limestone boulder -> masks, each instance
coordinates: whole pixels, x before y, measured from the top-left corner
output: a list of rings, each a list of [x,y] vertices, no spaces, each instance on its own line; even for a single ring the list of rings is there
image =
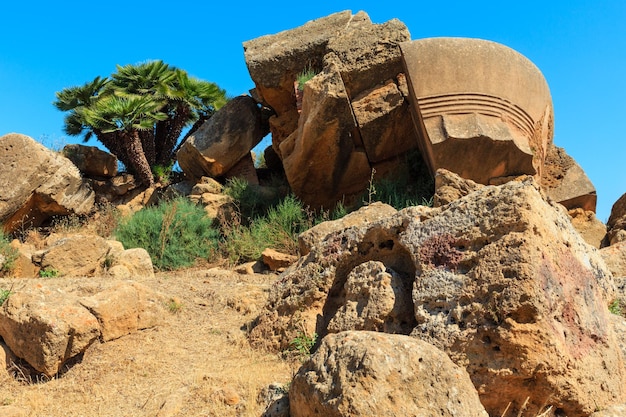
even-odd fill
[[[440,207],[450,203],[472,192],[482,188],[482,185],[468,179],[464,179],[448,170],[441,168],[436,171],[434,179],[435,187],[435,193],[433,197],[433,207]]]
[[[366,90],[352,100],[351,104],[359,129],[360,136],[367,154],[369,161],[373,164],[404,154],[418,147],[418,138],[411,121],[410,110],[407,97],[402,94],[399,82],[407,82],[395,73],[394,78]]]
[[[361,11],[354,15],[349,23],[345,27],[329,40],[324,58],[324,65],[337,64],[342,77],[346,86],[349,97],[354,98],[386,81],[395,79],[403,70],[399,44],[410,40],[410,34],[405,24],[397,19],[393,19],[381,24],[373,24],[367,14]],[[398,92],[391,92],[391,95],[399,99]]]
[[[12,277],[19,278],[33,278],[37,276],[39,269],[33,262],[32,257],[36,250],[34,246],[30,244],[22,243],[17,239],[15,239],[11,242],[10,246],[16,250],[17,256],[13,262],[12,268],[8,274]]]
[[[113,254],[111,250],[107,255],[107,261],[109,265],[107,273],[110,275],[114,275],[119,278],[123,278],[127,279],[140,277],[145,278],[154,278],[154,270],[152,261],[148,252],[142,248],[130,248]]]
[[[110,280],[106,281],[90,281],[57,278],[49,280],[29,280],[16,287],[0,309],[0,335],[9,349],[18,357],[25,360],[36,370],[50,377],[58,373],[68,361],[83,353],[93,343],[98,340],[110,340],[158,324],[163,314],[163,298],[146,287],[135,282]]]
[[[177,160],[182,170],[188,177],[198,179],[204,176],[217,177],[225,174],[232,168],[258,144],[269,131],[268,127],[262,118],[261,109],[250,96],[239,96],[232,99],[221,108],[209,119],[202,124],[194,134],[188,137],[181,147],[177,154]]]
[[[422,152],[432,172],[444,168],[481,184],[492,184],[500,178],[528,174],[541,179],[545,157],[553,135],[553,113],[549,88],[542,74],[532,62],[512,49],[490,41],[462,38],[431,38],[400,43],[405,72],[409,82],[412,113]]]
[[[564,149],[551,145],[547,152],[541,184],[547,195],[563,205],[569,210],[580,208],[586,211],[590,211],[595,213],[597,198],[596,191],[594,186],[583,170],[572,157],[568,155]]]
[[[395,334],[409,334],[415,325],[413,314],[410,282],[401,275],[379,261],[369,261],[356,266],[349,274],[343,287],[345,298],[343,303],[329,322],[327,328],[328,332],[333,333],[351,330],[363,330],[376,331]]]
[[[594,211],[585,210],[581,208],[576,208],[568,211],[570,218],[574,227],[588,244],[598,249],[602,246],[606,236],[607,230],[606,225],[597,218]]]
[[[624,194],[616,201],[612,207],[610,216],[607,223],[608,232],[607,237],[608,243],[612,245],[618,242],[626,241],[626,194]]]
[[[407,81],[403,73],[399,44],[411,38],[405,25],[396,19],[380,24],[374,24],[365,12],[352,13],[347,11],[313,21],[297,28],[244,43],[248,68],[264,103],[274,109],[276,113],[269,121],[272,137],[272,146],[282,161],[287,179],[294,193],[308,205],[314,208],[333,208],[338,201],[350,202],[365,190],[371,176],[373,165],[391,161],[397,165],[397,158],[418,147],[418,140],[410,118]],[[305,84],[302,92],[293,88],[298,75],[307,69],[317,74]]]
[[[308,22],[301,27],[271,35],[263,36],[243,43],[245,61],[250,75],[256,86],[256,91],[266,104],[272,108],[279,116],[296,108],[296,104],[293,85],[299,73],[308,68],[314,68],[321,69],[321,62],[326,50],[329,39],[351,22],[353,18],[351,11],[344,11]]]
[[[306,255],[310,253],[313,247],[325,241],[331,236],[345,229],[352,227],[359,227],[365,224],[377,222],[394,214],[398,211],[390,205],[380,202],[375,202],[336,220],[323,222],[309,229],[298,236],[299,248],[300,255]]]
[[[283,270],[297,261],[297,256],[288,254],[282,253],[270,248],[266,248],[262,253],[262,260],[265,265],[272,271]]]
[[[70,144],[63,147],[62,154],[76,165],[80,172],[89,177],[101,177],[110,178],[117,176],[118,166],[118,161],[116,156],[111,154],[96,147],[77,144]]]
[[[79,290],[83,293],[96,293],[92,295],[79,298],[79,303],[89,311],[98,320],[100,331],[100,339],[105,342],[133,333],[140,330],[156,326],[161,320],[160,316],[164,313],[162,306],[163,299],[147,287],[136,282],[130,281],[114,281],[105,285],[98,283],[84,286]]]
[[[600,249],[600,253],[607,266],[613,275],[616,281],[616,283],[621,280],[626,279],[626,241],[621,241],[611,245]]]
[[[59,237],[55,239],[49,239],[49,245],[44,249],[33,253],[33,262],[41,269],[56,271],[56,275],[61,276],[93,276],[103,271],[105,260],[109,252],[110,247],[105,239],[95,235],[72,235]]]
[[[267,305],[260,314],[250,334],[252,344],[283,350],[301,332],[323,336],[331,332],[367,326],[380,331],[391,329],[431,343],[446,352],[455,363],[467,370],[487,411],[492,415],[517,414],[523,407],[528,415],[538,415],[549,407],[568,416],[586,416],[595,409],[624,401],[626,373],[607,307],[616,294],[612,275],[597,250],[586,243],[574,228],[565,209],[543,197],[536,182],[531,177],[497,186],[484,186],[439,208],[411,207],[373,221],[340,228],[309,245],[310,251],[285,273],[270,292]],[[411,301],[401,292],[411,288]]]
[[[52,376],[59,372],[64,363],[85,351],[101,335],[98,321],[89,311],[77,303],[76,298],[63,289],[40,284],[38,288],[35,284],[15,290],[0,309],[0,334],[7,345],[16,356],[23,359],[39,372]]]
[[[280,150],[286,175],[292,190],[305,204],[315,208],[324,207],[331,207],[345,195],[354,193],[364,189],[370,177],[371,168],[364,150],[355,144],[356,124],[348,96],[341,75],[336,66],[326,66],[324,71],[313,78],[305,85],[303,106],[297,131],[280,144]]]
[[[0,222],[6,232],[12,232],[21,227],[37,226],[53,215],[86,214],[92,209],[94,202],[94,193],[90,186],[83,180],[78,169],[70,160],[46,148],[26,135],[12,133],[0,137],[0,164],[3,168],[0,173]]]
[[[427,417],[444,416],[456,417],[467,416],[488,416],[466,371],[452,362],[446,354],[433,346],[419,340],[405,336],[362,331],[347,331],[324,338],[317,352],[299,369],[292,382],[289,392],[290,415],[294,417],[315,416],[337,417],[358,416],[406,416],[410,415]]]

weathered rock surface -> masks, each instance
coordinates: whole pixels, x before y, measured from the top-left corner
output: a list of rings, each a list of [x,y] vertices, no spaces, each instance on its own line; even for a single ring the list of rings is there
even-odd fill
[[[286,268],[296,262],[298,258],[296,256],[282,253],[270,248],[266,248],[262,253],[262,259],[264,264],[272,271],[284,270]]]
[[[600,248],[602,245],[605,239],[607,231],[606,225],[597,218],[594,211],[588,211],[581,208],[577,208],[567,211],[570,217],[573,225],[587,243],[596,248]]]
[[[583,210],[595,212],[596,208],[597,197],[595,188],[583,170],[572,157],[568,155],[564,149],[552,145],[549,146],[544,165],[544,170],[541,183],[547,195],[566,207],[568,209],[582,208]]]
[[[406,74],[409,80],[413,117],[420,140],[420,148],[433,173],[441,167],[482,184],[489,184],[498,178],[528,174],[540,179],[548,146],[552,141],[552,104],[548,86],[541,72],[527,59],[508,47],[489,41],[461,38],[430,38],[400,44]]]
[[[323,416],[327,417],[352,416],[406,416],[410,415],[427,417],[444,416],[487,416],[467,372],[452,362],[446,354],[433,346],[419,340],[405,336],[370,332],[359,332],[350,331],[326,336],[318,350],[299,370],[294,378],[289,391],[290,415],[294,417]]]
[[[263,36],[243,43],[245,60],[252,79],[256,85],[256,91],[262,98],[264,102],[276,111],[279,116],[296,107],[293,86],[298,74],[306,68],[321,68],[321,61],[325,53],[328,42],[330,38],[352,21],[353,17],[350,11],[343,11],[307,23],[301,27],[271,35]]]
[[[440,207],[450,203],[466,195],[483,187],[484,186],[468,179],[464,179],[453,173],[445,169],[438,169],[435,174],[435,193],[433,197],[433,207]]]
[[[608,268],[613,275],[616,282],[621,279],[626,279],[626,241],[621,241],[611,245],[600,249],[600,253]]]
[[[188,137],[177,153],[177,160],[182,170],[191,178],[199,179],[204,176],[217,177],[226,173],[232,168],[258,144],[269,131],[262,117],[261,110],[253,99],[248,96],[239,96],[232,99],[221,108],[192,135]]]
[[[514,416],[527,400],[525,413],[540,414],[548,406],[569,416],[586,416],[595,409],[623,401],[625,395],[623,359],[609,321],[607,306],[614,296],[613,278],[597,251],[586,244],[572,225],[565,210],[544,200],[535,183],[528,179],[479,189],[440,208],[412,207],[376,221],[357,223],[336,231],[309,245],[310,252],[291,268],[271,290],[268,303],[251,332],[251,341],[256,345],[284,349],[300,333],[325,335],[332,330],[347,330],[342,326],[328,328],[342,314],[358,326],[367,321],[383,328],[392,292],[377,284],[379,274],[363,273],[377,268],[395,272],[398,276],[396,288],[412,288],[412,306],[406,306],[406,296],[393,293],[400,309],[392,317],[412,317],[412,322],[399,326],[402,332],[431,343],[445,351],[454,362],[467,370],[488,413],[501,416],[507,406]],[[381,300],[377,311],[368,305],[355,315],[352,306],[357,288],[367,288],[361,303]]]
[[[114,276],[119,279],[121,278],[126,279],[140,277],[154,278],[154,270],[151,258],[148,252],[142,248],[133,248],[124,250],[123,246],[120,250],[114,250],[111,245],[114,242],[108,241],[110,249],[106,256],[106,260],[109,264],[107,274]]]
[[[364,189],[370,176],[370,166],[364,151],[357,152],[353,137],[356,130],[356,123],[341,75],[335,66],[329,66],[305,85],[303,108],[297,131],[291,134],[280,146],[280,152],[288,181],[293,191],[305,204],[315,207],[323,206],[331,207],[345,195]]]
[[[6,232],[12,232],[21,227],[38,226],[52,215],[85,214],[92,209],[94,202],[94,192],[83,180],[76,166],[66,158],[49,150],[28,136],[12,133],[0,137],[0,172],[0,189],[4,191],[0,196],[0,222]]]
[[[116,156],[111,154],[96,147],[77,144],[71,144],[64,146],[62,151],[63,155],[75,164],[79,171],[85,175],[91,177],[101,177],[109,178],[117,176],[118,166],[118,161]]]
[[[589,417],[621,417],[626,416],[626,404],[617,405],[611,406],[603,410],[592,413]]]
[[[6,344],[16,356],[23,359],[39,372],[52,376],[59,372],[67,361],[82,353],[99,338],[105,341],[145,328],[151,327],[157,324],[162,313],[161,298],[146,287],[134,282],[110,281],[73,282],[61,279],[55,279],[50,281],[32,280],[24,283],[14,290],[0,309],[0,335]]]
[[[366,13],[360,12],[354,15],[347,11],[310,22],[301,27],[277,34],[266,36],[244,43],[246,59],[250,73],[265,104],[273,108],[277,114],[269,119],[273,146],[282,161],[286,176],[294,193],[309,206],[330,208],[344,198],[349,199],[365,189],[371,176],[372,165],[390,160],[418,147],[417,137],[409,116],[408,90],[402,68],[399,43],[411,39],[406,25],[396,19],[380,24],[373,24]],[[308,69],[318,73],[304,85],[300,113],[293,85],[298,74]]]
[[[612,245],[618,242],[626,241],[626,194],[624,194],[616,201],[612,207],[610,216],[607,223],[608,232],[607,235],[608,243]]]
[[[55,239],[49,239],[50,244],[46,249],[33,253],[33,262],[41,269],[54,270],[58,276],[93,276],[102,271],[104,266],[105,259],[110,249],[110,247],[106,240],[98,236],[92,235],[72,235],[64,237],[59,237]]]

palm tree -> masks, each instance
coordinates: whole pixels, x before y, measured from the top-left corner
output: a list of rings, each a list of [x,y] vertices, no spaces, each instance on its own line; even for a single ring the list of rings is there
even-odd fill
[[[167,166],[173,164],[175,149],[184,128],[196,122],[206,120],[227,101],[225,91],[219,88],[216,84],[191,77],[184,71],[171,66],[159,60],[133,65],[117,66],[117,71],[108,78],[98,77],[82,86],[66,88],[56,94],[57,98],[54,104],[58,109],[69,112],[65,119],[65,132],[71,135],[84,135],[84,141],[89,140],[93,135],[130,170],[138,174],[144,184],[150,186],[154,182],[150,168],[156,165]]]
[[[144,185],[152,186],[154,181],[150,165],[146,157],[141,139],[141,133],[153,129],[154,124],[167,118],[167,115],[159,111],[162,105],[148,96],[134,95],[122,95],[110,94],[97,101],[94,105],[84,110],[83,115],[85,122],[104,136],[109,135],[114,139],[118,157],[126,167],[131,167],[135,171]]]

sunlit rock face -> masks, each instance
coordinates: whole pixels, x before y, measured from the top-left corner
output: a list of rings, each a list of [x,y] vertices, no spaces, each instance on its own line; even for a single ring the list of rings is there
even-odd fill
[[[432,38],[401,43],[403,61],[408,78],[411,96],[416,105],[412,107],[414,120],[424,156],[432,171],[442,167],[481,184],[496,183],[507,177],[529,174],[541,177],[545,156],[552,141],[553,112],[550,92],[544,77],[534,64],[516,51],[497,43],[477,39],[455,38]]]

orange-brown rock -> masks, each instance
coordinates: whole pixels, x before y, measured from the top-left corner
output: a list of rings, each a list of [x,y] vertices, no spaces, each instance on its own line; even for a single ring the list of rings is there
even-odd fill
[[[51,216],[73,214],[86,214],[92,209],[94,202],[94,193],[91,188],[82,178],[76,166],[66,158],[46,148],[26,135],[12,133],[0,137],[0,189],[2,193],[0,200],[0,220],[5,232],[12,232],[20,228],[39,225]]]
[[[607,307],[616,294],[612,275],[597,250],[586,243],[574,228],[564,207],[544,198],[532,176],[498,186],[484,186],[438,208],[412,207],[369,221],[355,213],[349,227],[336,227],[306,245],[311,251],[285,273],[271,291],[265,307],[250,334],[253,344],[283,350],[300,333],[324,335],[354,327],[407,333],[445,350],[454,362],[467,370],[487,411],[492,415],[517,414],[523,409],[530,415],[539,415],[549,407],[568,416],[587,417],[594,409],[622,402],[626,399],[626,373],[620,348]],[[405,297],[410,290],[411,302]]]
[[[323,339],[320,348],[299,369],[292,382],[289,391],[290,415],[296,417],[324,416],[330,417],[403,416],[488,417],[466,371],[453,363],[445,353],[427,343],[402,335],[378,333],[365,331],[347,331],[341,333],[329,335]]]
[[[587,243],[594,247],[599,249],[602,245],[605,239],[607,231],[606,225],[598,219],[593,211],[587,211],[581,208],[574,208],[576,209],[569,210],[568,213],[572,221],[573,226],[580,234]]]
[[[102,280],[88,281],[83,280],[75,281],[62,278],[56,278],[52,280],[29,280],[14,289],[0,310],[0,334],[9,349],[18,357],[28,362],[34,369],[48,376],[52,376],[58,373],[66,362],[82,353],[99,338],[110,340],[138,330],[156,325],[163,314],[161,297],[146,287],[134,282]]]
[[[292,190],[304,203],[313,207],[331,207],[345,195],[364,189],[370,175],[370,166],[364,151],[356,148],[354,137],[357,133],[356,124],[347,93],[340,74],[335,66],[330,66],[305,84],[303,107],[297,131],[281,144],[280,148],[286,175]]]
[[[607,223],[608,232],[607,236],[608,242],[611,245],[626,240],[626,194],[624,194],[613,204],[610,216]]]
[[[496,178],[529,174],[541,178],[545,156],[552,139],[553,112],[549,88],[541,72],[529,60],[510,48],[490,41],[462,38],[430,38],[401,43],[403,62],[409,82],[414,122],[420,139],[420,148],[433,173],[441,167],[482,184],[489,184]]]
[[[77,144],[70,144],[63,147],[62,154],[70,160],[76,165],[80,172],[89,177],[104,177],[108,178],[117,176],[118,166],[118,160],[116,156],[111,154],[96,147]]]
[[[269,131],[260,109],[254,99],[248,96],[239,96],[230,100],[209,119],[202,124],[193,134],[186,139],[177,154],[177,160],[181,168],[188,177],[198,179],[204,176],[217,177],[226,174],[230,169],[256,146]]]
[[[326,50],[329,39],[335,35],[352,21],[353,17],[350,11],[344,11],[311,21],[300,27],[272,35],[263,36],[243,43],[245,60],[251,77],[256,86],[256,93],[263,99],[264,103],[273,109],[279,116],[296,109],[296,104],[293,86],[298,74],[307,68],[321,69],[321,62]]]
[[[402,155],[418,147],[418,138],[410,119],[410,111],[408,102],[401,92],[397,82],[393,80],[389,80],[382,84],[365,91],[351,101],[352,108],[359,127],[360,137],[370,163],[377,163],[391,158],[398,155]]]
[[[595,188],[583,170],[564,149],[551,145],[548,149],[545,161],[541,184],[547,195],[566,207],[569,210],[578,208],[595,213],[596,207],[597,197]]]

